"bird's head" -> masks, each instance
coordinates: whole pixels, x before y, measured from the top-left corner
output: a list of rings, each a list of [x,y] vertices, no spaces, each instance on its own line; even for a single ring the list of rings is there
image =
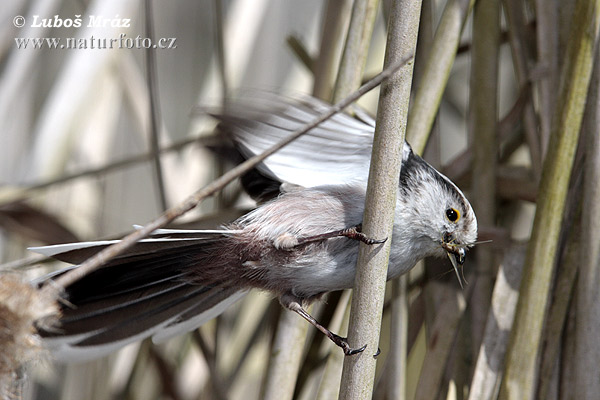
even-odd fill
[[[458,271],[458,266],[464,263],[466,250],[473,245],[477,238],[477,219],[469,202],[457,186],[421,158],[413,153],[407,144],[404,153],[400,184],[400,189],[405,207],[410,208],[407,214],[415,217],[406,222],[413,225],[413,230],[427,250],[427,255],[438,256],[448,256],[462,284]]]

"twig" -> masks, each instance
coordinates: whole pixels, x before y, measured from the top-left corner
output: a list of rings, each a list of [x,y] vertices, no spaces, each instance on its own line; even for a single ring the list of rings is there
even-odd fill
[[[221,90],[223,105],[226,106],[226,102],[229,94],[229,86],[226,73],[227,69],[224,45],[224,40],[223,36],[224,32],[224,17],[222,0],[214,0],[215,12],[215,39],[216,45],[215,49],[219,74],[221,81]]]
[[[368,237],[383,238],[391,238],[402,157],[402,147],[404,143],[412,79],[413,63],[409,63],[381,87],[363,220],[363,231]],[[374,246],[360,245],[357,263],[348,334],[349,345],[353,348],[358,348],[366,344],[366,350],[358,355],[344,358],[340,399],[370,399],[372,395],[375,375],[376,359],[372,356],[377,352],[379,339],[391,240],[387,240],[382,246]],[[413,52],[416,47],[421,1],[395,1],[390,18],[384,65],[392,65],[404,58],[404,54]]]
[[[473,207],[477,216],[478,224],[492,226],[495,221],[496,190],[495,190],[497,150],[498,82],[498,69],[500,26],[500,4],[495,0],[480,0],[475,4],[473,12],[473,36],[471,60],[471,78],[469,106],[470,110],[469,130],[473,151],[473,164],[472,189],[477,195],[473,197]],[[494,272],[494,255],[490,248],[480,247],[476,254],[477,274],[469,307],[471,316],[471,337],[472,353],[476,354],[481,342],[492,291],[492,279]]]
[[[217,69],[221,85],[221,105],[224,111],[227,112],[229,97],[229,85],[227,77],[227,64],[224,43],[224,25],[223,0],[214,0],[215,40],[215,49],[217,64]],[[219,192],[216,196],[214,204],[217,209],[222,209],[228,207],[228,200],[223,192]],[[226,171],[225,160],[221,158],[216,160],[214,172],[214,176],[220,176]],[[219,144],[225,140],[223,136],[219,134]],[[215,338],[218,336],[219,330],[219,323],[215,331]]]
[[[550,3],[545,0],[535,0],[536,26],[537,52],[537,63],[543,68],[545,73],[536,83],[539,102],[539,116],[540,134],[542,149],[542,155],[546,153],[548,143],[550,135],[551,127],[557,92],[555,89],[555,84],[558,80],[559,76],[558,71],[558,38],[560,29],[555,28],[559,26],[558,17],[559,3]]]
[[[314,75],[314,69],[315,61],[311,55],[308,52],[305,46],[302,42],[297,36],[293,35],[289,35],[286,39],[287,44],[300,62]]]
[[[504,0],[509,37],[514,62],[515,70],[521,90],[525,91],[527,100],[525,104],[523,119],[525,134],[528,144],[532,167],[536,176],[540,177],[543,157],[541,143],[537,131],[537,119],[533,106],[532,91],[532,87],[528,65],[529,58],[525,48],[525,43],[527,36],[522,32],[525,26],[522,8],[523,4],[515,0]]]
[[[150,134],[150,145],[155,174],[156,183],[159,203],[162,211],[167,210],[167,203],[163,177],[162,166],[159,149],[160,112],[160,108],[157,90],[157,86],[155,48],[147,47],[146,52],[147,83],[149,100]],[[152,0],[146,0],[145,5],[145,22],[146,36],[154,42],[154,28],[152,14]]]
[[[156,367],[158,376],[159,376],[163,392],[163,393],[168,395],[172,400],[179,400],[183,398],[179,393],[176,383],[176,380],[172,368],[168,364],[163,356],[159,353],[154,345],[150,343],[148,351],[150,357]]]
[[[445,8],[438,26],[430,52],[421,80],[426,84],[419,85],[409,116],[406,136],[414,151],[419,154],[423,153],[432,126],[438,111],[442,96],[447,83],[451,68],[456,56],[456,51],[459,45],[462,29],[473,4],[475,0],[449,0]]]
[[[5,263],[0,264],[0,274],[5,272],[17,270],[32,266],[32,265],[40,263],[47,259],[47,257],[43,255],[39,254],[36,254],[20,259]]]
[[[280,320],[277,326],[277,330],[273,344],[272,344],[267,377],[262,398],[265,400],[291,400],[293,396],[305,343],[310,325],[304,322],[300,324],[296,321],[301,320],[295,313],[289,312],[283,312],[280,316]],[[307,312],[311,313],[312,305],[307,308]]]
[[[252,350],[255,349],[255,345],[260,336],[271,331],[276,324],[280,313],[285,312],[277,301],[271,301],[268,307],[264,311],[260,320],[255,326],[250,335],[249,336],[247,330],[244,335],[247,336],[247,342],[241,351],[235,353],[237,356],[234,363],[232,361],[233,368],[226,380],[227,385],[233,384],[239,375],[245,365],[245,363]],[[305,325],[307,323],[302,320]]]
[[[416,400],[424,400],[435,399],[441,387],[441,383],[452,345],[454,342],[458,327],[466,306],[465,298],[462,293],[445,286],[438,311],[432,325],[428,343],[424,362],[422,367],[415,397]],[[469,286],[464,296],[469,297],[472,286]]]
[[[30,197],[36,192],[58,184],[65,183],[76,179],[104,174],[132,165],[151,160],[154,154],[150,152],[121,160],[96,168],[89,169],[71,174],[64,175],[59,178],[39,183],[35,183],[23,188],[15,189],[16,194],[2,194],[0,197],[0,205],[13,202],[25,200]],[[160,153],[164,153],[173,151],[177,151],[191,144],[203,141],[211,142],[215,140],[213,137],[195,137],[182,140],[164,148],[160,149]]]
[[[600,324],[600,312],[598,306],[600,279],[600,233],[597,228],[600,221],[600,138],[599,134],[600,122],[600,58],[598,38],[596,42],[594,75],[590,88],[584,132],[587,136],[584,141],[586,150],[585,169],[584,175],[583,218],[581,237],[580,270],[577,285],[576,313],[577,323],[575,330],[575,354],[576,358],[575,377],[572,386],[575,390],[575,397],[580,399],[596,397],[600,390],[600,383],[597,378],[597,365],[600,354],[600,346],[597,339],[597,329]]]
[[[258,155],[254,156],[227,172],[223,175],[198,191],[179,204],[169,209],[153,221],[128,235],[119,242],[106,248],[87,260],[78,267],[59,277],[51,284],[47,283],[43,289],[48,290],[55,290],[55,286],[65,287],[77,281],[134,245],[138,241],[148,236],[155,230],[164,226],[180,216],[196,207],[205,198],[212,195],[240,176],[253,168],[265,159],[274,153],[342,110],[387,79],[395,72],[413,58],[411,53],[385,69],[372,80],[329,109],[329,111],[323,114],[312,122],[307,124],[302,128],[292,133],[285,139]]]
[[[356,0],[353,5],[350,23],[336,83],[333,96],[334,102],[338,102],[345,97],[360,85],[365,64],[367,59],[368,51],[376,15],[378,0]]]
[[[199,348],[204,357],[205,360],[208,367],[210,379],[214,392],[214,396],[219,400],[228,398],[227,394],[227,390],[220,377],[216,362],[216,353],[214,349],[209,346],[204,339],[199,329],[195,329],[192,334],[192,337],[194,341]]]
[[[488,314],[483,341],[480,347],[474,374],[469,393],[469,400],[492,400],[496,398],[498,382],[504,362],[505,355],[509,337],[509,332],[513,322],[518,298],[518,290],[521,279],[525,255],[525,246],[513,245],[508,248],[502,264],[498,271],[492,296],[491,307],[493,311]]]
[[[408,304],[408,291],[407,284],[408,276],[404,275],[392,280],[391,318],[391,329],[390,352],[388,356],[387,377],[386,389],[387,399],[403,400],[407,398],[407,376],[408,332],[408,319],[409,315]]]
[[[570,196],[572,201],[569,208],[575,208],[575,210],[568,210],[567,217],[564,224],[568,232],[562,257],[554,285],[551,304],[544,330],[543,348],[541,350],[541,359],[539,369],[539,384],[537,390],[537,399],[546,399],[550,398],[551,389],[555,382],[554,377],[556,362],[561,350],[561,341],[563,337],[563,332],[573,298],[573,292],[577,279],[577,274],[580,264],[581,248],[582,208],[582,189],[578,186]],[[587,352],[591,349],[594,345],[586,347]]]
[[[315,63],[314,75],[313,96],[327,101],[331,101],[332,94],[342,50],[341,46],[344,42],[350,17],[350,13],[352,4],[352,0],[328,0],[326,10],[323,18],[321,40],[318,58]]]
[[[337,398],[339,394],[343,360],[345,355],[325,340],[322,344],[322,350],[326,349],[329,353],[324,369],[321,381],[315,398],[318,400],[327,400]],[[347,331],[350,306],[351,290],[345,290],[342,294],[334,315],[331,320],[329,326],[332,331],[339,332],[340,335],[344,335]]]

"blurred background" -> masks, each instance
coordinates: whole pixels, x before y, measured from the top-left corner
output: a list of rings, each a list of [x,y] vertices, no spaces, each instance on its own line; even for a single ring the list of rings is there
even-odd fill
[[[312,93],[331,102],[354,3],[349,0],[197,0],[171,2],[142,0],[5,0],[0,10],[0,274],[16,271],[30,279],[64,266],[35,256],[26,247],[83,240],[120,237],[184,199],[232,166],[209,149],[221,140],[213,131],[215,122],[202,113],[203,107],[220,107],[227,98],[248,87],[285,93]],[[539,398],[565,398],[576,385],[576,365],[586,365],[575,349],[590,343],[580,338],[576,327],[583,319],[597,325],[600,321],[579,310],[573,288],[577,285],[578,255],[592,245],[588,275],[579,274],[593,286],[598,260],[590,238],[591,245],[582,239],[581,221],[598,221],[592,207],[582,216],[586,163],[599,157],[591,139],[573,155],[577,142],[597,134],[597,77],[580,87],[567,72],[580,62],[588,69],[577,74],[590,80],[593,50],[584,61],[569,53],[579,43],[578,23],[590,31],[587,46],[596,49],[597,1],[496,1],[422,0],[412,97],[431,105],[424,158],[447,174],[471,199],[480,223],[480,241],[491,241],[471,251],[463,270],[469,283],[462,291],[447,260],[425,260],[405,279],[406,355],[400,395],[389,387],[400,378],[389,375],[391,289],[385,308],[374,398],[497,398],[513,325],[522,271],[532,271],[536,260],[530,243],[529,260],[524,262],[544,175],[557,166],[567,171],[563,197],[569,201],[554,209],[558,214],[558,233],[549,228],[546,240],[555,244],[545,278],[530,278],[548,283],[532,292],[541,302],[539,335],[542,339],[533,344],[534,383],[524,391]],[[157,346],[147,341],[91,363],[60,365],[45,357],[28,364],[22,399],[260,399],[269,383],[273,336],[282,312],[277,301],[262,293],[253,293],[198,331]],[[326,390],[329,372],[338,382],[341,353],[310,328],[295,371],[292,390],[280,398],[336,398],[338,389]],[[204,202],[173,225],[195,228],[215,227],[234,219],[255,205],[236,183]],[[359,66],[363,81],[382,71],[391,1],[370,2],[375,9],[363,67]],[[332,293],[312,311],[327,326],[341,332],[349,294]],[[436,64],[449,65],[436,99],[417,93],[431,83],[427,70]],[[170,49],[119,48],[118,37],[166,39]],[[565,119],[558,110],[572,110],[566,104],[569,85],[580,88],[573,114],[586,121],[580,135],[580,125],[561,125]],[[571,138],[573,150],[565,150],[566,159],[548,161],[553,136]],[[358,103],[373,115],[376,113],[378,89],[364,96]],[[90,16],[101,16],[109,21],[105,26],[89,26]],[[58,49],[33,38],[60,38]],[[66,27],[65,21],[81,18],[82,27]],[[476,378],[487,364],[487,381]],[[117,38],[112,49],[101,38]],[[594,296],[578,300],[581,305],[593,303]],[[587,2],[593,13],[577,12]],[[580,245],[578,254],[571,255],[573,243]],[[492,345],[485,338],[497,338],[500,344]]]

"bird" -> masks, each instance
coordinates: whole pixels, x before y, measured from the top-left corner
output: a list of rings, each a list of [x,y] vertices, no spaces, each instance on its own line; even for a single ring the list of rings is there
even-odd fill
[[[457,265],[463,265],[466,251],[477,239],[477,220],[469,201],[457,186],[414,152],[406,141],[402,147],[402,163],[396,199],[393,230],[390,238],[369,238],[361,232],[375,121],[360,108],[354,107],[351,112],[338,113],[265,160],[242,179],[246,191],[259,200],[256,208],[234,221],[214,230],[159,229],[124,253],[64,289],[59,327],[37,329],[58,360],[75,361],[100,357],[135,341],[150,337],[159,342],[194,329],[218,315],[253,289],[266,291],[278,298],[282,306],[300,315],[325,334],[348,355],[360,353],[365,348],[351,348],[346,339],[330,331],[311,316],[304,308],[329,292],[353,287],[359,242],[378,247],[386,240],[391,240],[387,280],[407,273],[420,260],[428,256],[449,257],[458,276]],[[228,102],[225,109],[207,112],[219,122],[218,127],[244,159],[260,153],[328,110],[332,106],[311,96],[286,96],[269,92],[251,91]],[[36,247],[31,250],[73,264],[65,269],[39,279],[38,284],[45,284],[116,241],[107,240]]]

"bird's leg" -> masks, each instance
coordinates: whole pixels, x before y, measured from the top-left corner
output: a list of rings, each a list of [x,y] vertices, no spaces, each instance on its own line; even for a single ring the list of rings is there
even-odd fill
[[[345,355],[352,355],[360,353],[366,349],[366,345],[356,349],[352,349],[349,345],[346,338],[341,337],[323,326],[302,307],[299,300],[295,296],[289,295],[282,295],[280,298],[280,303],[286,308],[297,313],[329,338],[333,343],[342,348]]]
[[[287,234],[281,235],[276,242],[276,247],[284,249],[291,249],[300,245],[312,242],[324,240],[337,237],[346,237],[351,239],[360,241],[366,244],[371,245],[384,243],[387,239],[375,239],[367,237],[364,233],[361,232],[361,225],[360,225],[316,235],[301,237],[297,237]]]

